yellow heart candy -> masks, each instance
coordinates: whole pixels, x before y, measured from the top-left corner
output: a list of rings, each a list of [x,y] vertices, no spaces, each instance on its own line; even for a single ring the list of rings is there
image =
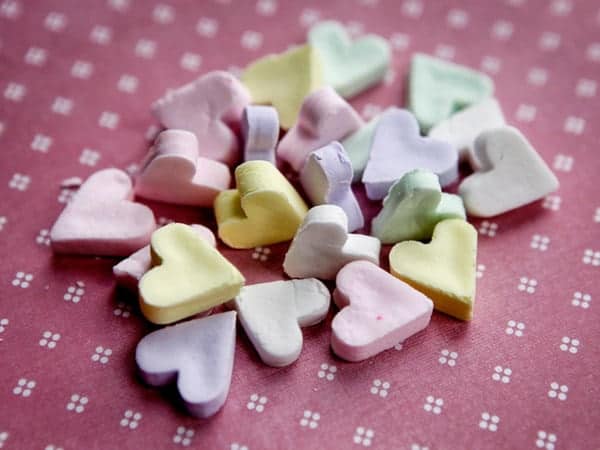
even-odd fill
[[[407,241],[396,244],[392,249],[389,255],[390,270],[393,275],[406,282],[433,300],[435,309],[462,320],[470,320],[472,316],[472,309],[475,297],[476,285],[476,270],[477,232],[473,226],[461,219],[448,219],[440,222],[436,225],[431,242],[427,244],[415,241]]]
[[[228,246],[235,248],[252,248],[291,240],[302,222],[308,210],[307,206],[301,197],[284,176],[269,162],[256,160],[244,163],[236,168],[235,173],[237,189],[222,191],[217,197],[214,204],[219,236]]]
[[[265,104],[271,104],[278,111],[281,128],[288,129],[295,123],[303,101],[307,95],[321,86],[323,71],[318,53],[313,47],[305,45],[300,47],[292,49],[280,54],[268,55],[250,64],[243,73],[241,79],[250,92],[254,103]]]
[[[204,311],[234,298],[239,292],[245,280],[241,273],[215,249],[187,225],[175,223],[164,226],[153,233],[151,240],[151,254],[154,267],[141,278],[139,285],[141,311],[148,320],[157,324],[168,324]]]

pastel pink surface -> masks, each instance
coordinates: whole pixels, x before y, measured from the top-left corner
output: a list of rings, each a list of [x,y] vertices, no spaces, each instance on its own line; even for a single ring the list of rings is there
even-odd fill
[[[150,246],[147,245],[133,253],[125,259],[121,261],[113,267],[113,273],[118,284],[131,290],[137,292],[138,287],[138,283],[141,278],[151,267],[151,253]],[[194,224],[190,226],[199,236],[207,241],[211,246],[216,247],[216,239],[213,232],[208,228],[202,225]]]
[[[307,4],[292,1],[200,2],[174,0],[151,3],[121,0],[32,2],[0,0],[0,229],[0,250],[4,258],[0,273],[0,435],[5,437],[2,450],[77,449],[184,449],[172,439],[193,432],[188,449],[229,449],[233,443],[255,449],[407,450],[416,445],[434,450],[537,449],[538,434],[555,437],[555,450],[599,449],[600,391],[598,344],[600,340],[599,269],[585,251],[600,251],[600,224],[597,220],[599,159],[597,155],[600,119],[596,48],[598,40],[597,2],[533,0],[486,2],[480,0],[428,1],[333,1]],[[158,125],[148,107],[170,87],[178,86],[213,68],[242,67],[259,57],[305,41],[308,23],[316,17],[338,19],[355,30],[382,35],[393,45],[392,63],[386,81],[352,100],[353,107],[366,116],[406,99],[405,78],[413,52],[436,53],[442,43],[452,47],[454,62],[485,71],[495,79],[497,96],[510,124],[516,124],[554,170],[562,186],[550,198],[488,220],[470,220],[479,231],[476,318],[468,325],[434,312],[429,327],[396,348],[361,363],[344,362],[330,350],[331,313],[324,323],[305,329],[302,357],[283,370],[265,367],[242,332],[238,335],[230,395],[220,413],[203,422],[171,404],[169,392],[146,387],[135,374],[134,352],[137,341],[153,330],[134,306],[128,315],[122,313],[128,294],[116,289],[112,269],[118,259],[54,257],[43,238],[64,207],[70,193],[58,186],[69,177],[85,178],[104,167],[125,168],[142,160],[151,143],[149,135]],[[234,250],[221,246],[220,251],[242,271],[249,284],[284,279],[281,267],[288,243],[260,249]],[[156,218],[215,227],[209,210],[151,202]],[[366,200],[362,184],[353,186],[368,224],[381,204]],[[479,427],[483,412],[501,418],[496,433]],[[89,400],[82,414],[66,409],[74,393]],[[114,129],[98,125],[101,113],[115,112],[120,119]],[[36,383],[29,397],[12,393],[22,378]],[[423,409],[429,395],[444,401],[439,416]],[[554,382],[569,387],[565,401],[548,396]],[[39,344],[45,331],[61,334],[54,349]],[[55,113],[57,97],[73,101],[70,115]],[[99,346],[113,351],[106,364],[91,359]],[[316,428],[300,425],[306,410],[319,414]],[[519,289],[522,276],[537,281],[533,294]],[[369,447],[357,444],[359,427],[373,435]],[[81,156],[86,147],[100,155],[93,167]],[[531,245],[535,235],[548,237],[544,251]],[[124,416],[127,411],[143,415],[136,425]],[[181,64],[194,58],[201,55],[201,65]],[[69,291],[85,290],[76,303]],[[509,382],[496,381],[510,368]],[[385,245],[381,260],[385,266],[389,248]],[[141,52],[154,44],[153,57]],[[34,277],[26,285],[19,273]]]
[[[175,129],[169,129],[160,133],[150,150],[145,163],[135,181],[135,189],[136,195],[149,199],[178,204],[212,207],[215,197],[230,186],[231,176],[228,166],[220,162],[198,156],[198,142],[194,134],[187,131]]]
[[[229,73],[220,71],[207,73],[190,83],[168,92],[153,104],[153,111],[155,115],[166,128],[184,129],[195,133],[198,140],[200,156],[220,161],[231,165],[237,160],[239,147],[236,135],[228,125],[233,125],[239,128],[241,117],[244,107],[250,103],[250,94],[242,83]]]
[[[366,261],[356,261],[347,265],[338,272],[334,294],[334,300],[340,310],[333,319],[331,345],[334,352],[343,359],[356,362],[369,358],[400,343],[428,326],[433,309],[433,302],[426,296],[374,264]]]
[[[330,87],[326,86],[313,92],[305,98],[298,117],[298,121],[286,134],[281,140],[277,149],[277,153],[280,158],[288,163],[297,171],[301,170],[308,155],[313,151],[333,141],[340,140],[357,130],[363,125],[362,119],[350,105]]]
[[[148,243],[156,225],[152,211],[146,206],[132,202],[132,187],[130,178],[127,174],[117,169],[106,169],[95,173],[84,182],[72,200],[65,208],[56,221],[50,232],[52,247],[55,252],[104,256],[124,256]]]

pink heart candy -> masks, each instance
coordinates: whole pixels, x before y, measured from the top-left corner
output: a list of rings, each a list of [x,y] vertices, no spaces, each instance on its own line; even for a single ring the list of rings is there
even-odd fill
[[[344,266],[337,274],[334,301],[342,310],[333,318],[331,345],[334,352],[340,357],[349,361],[361,361],[390,348],[428,326],[433,309],[433,302],[423,294],[372,263],[365,261],[355,261]]]
[[[229,187],[231,177],[228,166],[220,162],[198,156],[198,143],[196,137],[193,133],[183,130],[172,129],[161,132],[158,136],[146,159],[144,166],[136,179],[135,186],[136,195],[146,198],[170,203],[208,207],[212,207],[215,197],[222,191]]]
[[[298,117],[298,121],[287,133],[282,139],[277,150],[278,155],[297,171],[301,170],[309,153],[333,141],[338,141],[356,131],[363,125],[363,121],[353,108],[329,86],[317,90],[306,97],[303,103]]]
[[[362,178],[369,200],[381,199],[386,196],[390,187],[405,174],[416,169],[428,170],[438,175],[442,187],[449,185],[458,178],[458,153],[452,145],[446,142],[420,136],[418,123],[413,114],[408,111],[396,108],[388,110],[382,115],[376,128],[372,143],[370,155]]]
[[[133,192],[130,177],[124,172],[117,169],[106,169],[97,172],[89,177],[60,215],[52,228],[50,235],[53,250],[58,253],[88,254],[102,256],[126,256],[149,243],[151,235],[156,228],[154,216],[151,210],[144,205],[132,202]]]
[[[234,163],[238,156],[239,147],[236,135],[228,125],[239,127],[241,117],[244,107],[250,103],[251,99],[249,92],[242,83],[229,73],[221,71],[215,71],[207,74],[188,84],[167,93],[153,104],[152,108],[155,115],[166,128],[173,128],[184,129],[195,133],[198,140],[200,156],[220,161],[230,165]]]

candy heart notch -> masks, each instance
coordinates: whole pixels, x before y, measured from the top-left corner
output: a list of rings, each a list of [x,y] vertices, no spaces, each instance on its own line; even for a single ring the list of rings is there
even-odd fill
[[[455,149],[448,143],[429,138],[420,137],[419,127],[415,118],[409,111],[393,108],[384,113],[380,119],[374,135],[369,159],[362,178],[366,188],[367,197],[372,200],[381,199],[386,195],[392,185],[405,174],[415,169],[426,169],[438,175],[442,188],[457,180],[458,174],[458,155]]]
[[[337,275],[334,301],[341,310],[332,320],[331,348],[339,357],[352,362],[362,361],[394,346],[427,327],[430,321],[433,305],[431,300],[418,291],[372,263],[365,261],[355,261],[343,267]]]
[[[316,324],[322,321],[327,314],[330,302],[330,293],[324,284],[315,278],[310,279],[279,281],[257,284],[244,287],[232,303],[238,312],[238,317],[249,338],[265,364],[276,367],[286,366],[296,361],[302,350],[303,336],[300,328]]]
[[[423,54],[416,53],[411,60],[409,95],[409,108],[414,114],[424,132],[459,110],[492,96],[494,88],[492,80],[484,74],[450,62]]]
[[[527,140],[517,129],[510,127],[504,127],[483,132],[475,141],[474,159],[479,162],[480,170],[463,180],[459,187],[459,193],[463,199],[468,213],[473,216],[480,217],[492,217],[522,206],[537,200],[558,189],[559,183],[556,177],[543,160]]]
[[[466,219],[464,207],[460,196],[442,193],[437,176],[430,172],[422,170],[416,170],[406,174],[391,187],[383,202],[383,207],[379,214],[374,218],[372,223],[371,234],[380,239],[383,244],[391,244],[406,240],[423,240],[431,238],[435,225],[440,221],[451,218]]]
[[[478,166],[476,161],[470,160],[470,154],[472,154],[476,137],[482,132],[486,130],[501,127],[505,125],[504,115],[498,102],[495,98],[487,98],[487,99],[468,107],[456,113],[434,126],[428,133],[429,137],[451,143],[458,152],[461,159],[469,161],[476,170]]]
[[[303,278],[314,277],[322,279],[334,279],[338,271],[347,263],[358,260],[366,260],[378,265],[381,243],[377,238],[359,234],[349,234],[346,215],[340,207],[333,205],[321,205],[311,208],[306,216],[302,225],[298,230],[285,256],[283,266],[285,273],[294,278]]]
[[[121,261],[113,267],[113,274],[116,278],[117,284],[137,293],[139,280],[152,266],[152,260],[150,244],[133,253],[125,259]],[[194,224],[190,226],[194,232],[209,243],[212,247],[216,247],[216,243],[215,236],[209,228],[201,225]]]
[[[198,141],[193,133],[182,130],[170,129],[160,133],[151,148],[140,173],[136,178],[135,187],[136,195],[149,199],[170,203],[205,207],[212,206],[215,198],[220,191],[228,188],[231,181],[231,177],[228,166],[220,162],[198,156]]]
[[[280,130],[277,112],[274,108],[266,106],[247,106],[244,111],[242,119],[242,136],[245,144],[244,149],[244,161],[259,160],[265,160],[275,165],[275,148],[276,148]]]
[[[152,211],[146,206],[132,202],[133,192],[131,181],[126,173],[117,169],[106,169],[94,173],[82,184],[79,190],[60,215],[51,230],[50,235],[53,251],[57,253],[65,253],[104,256],[126,256],[148,243],[152,234],[157,227]]]
[[[229,165],[233,164],[237,160],[239,148],[237,138],[228,125],[239,126],[243,109],[250,103],[250,95],[247,89],[233,75],[223,71],[215,71],[204,75],[193,82],[168,92],[153,104],[152,109],[155,116],[166,128],[184,129],[194,133],[200,145],[199,150],[200,156],[219,161]]]
[[[352,232],[364,226],[364,218],[358,202],[351,188],[352,178],[352,166],[342,146],[337,141],[311,153],[308,157],[300,175],[300,180],[305,193],[314,205],[325,204],[335,204],[343,209],[348,219],[348,231]]]
[[[227,245],[233,248],[244,249],[284,242],[292,239],[307,212],[308,208],[301,197],[289,182],[278,170],[275,166],[265,161],[251,161],[238,166],[235,171],[237,189],[224,191],[216,198],[214,207],[218,228],[218,235]]]
[[[331,88],[327,86],[315,91],[304,100],[297,122],[282,139],[278,147],[277,152],[281,159],[288,163],[297,171],[301,170],[309,153],[335,140],[340,140],[359,129],[363,125],[363,121],[353,108]]]
[[[286,51],[281,54],[269,55],[254,62],[245,69],[242,75],[242,81],[251,93],[253,103],[264,104],[270,104],[278,110],[281,127],[287,130],[295,123],[303,100],[308,94],[321,86],[322,82],[322,67],[318,52],[310,46],[306,45]]]
[[[213,247],[190,227],[183,224],[173,223],[159,229],[152,235],[151,249],[153,268],[144,274],[139,283],[140,303],[141,311],[148,320],[157,324],[168,324],[202,312],[230,300],[238,294],[245,281],[240,272]]]
[[[142,338],[136,348],[135,357],[140,376],[147,384],[157,387],[175,383],[180,396],[187,410],[193,415],[200,418],[207,418],[215,414],[224,404],[229,391],[234,360],[236,325],[236,311],[229,311],[203,318],[189,321],[155,331]]]
[[[390,65],[391,55],[390,46],[386,40],[376,35],[367,35],[352,42],[345,29],[339,22],[331,21],[326,21],[319,23],[311,28],[308,34],[308,43],[319,51],[323,65],[325,83],[332,86],[337,92],[345,98],[350,98],[379,82],[383,79]]]
[[[477,232],[473,226],[463,220],[457,219],[450,219],[439,222],[434,229],[432,240],[429,244],[413,241],[402,242],[394,246],[389,255],[390,270],[392,274],[409,284],[433,300],[435,309],[461,320],[470,320],[472,316],[472,309],[475,297],[476,274]]]

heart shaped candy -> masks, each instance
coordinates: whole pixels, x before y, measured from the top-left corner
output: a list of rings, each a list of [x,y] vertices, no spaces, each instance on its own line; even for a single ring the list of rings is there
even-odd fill
[[[394,107],[383,114],[376,129],[368,162],[364,172],[362,180],[365,185],[368,198],[373,199],[381,199],[386,195],[392,185],[406,173],[415,169],[426,169],[438,175],[443,188],[458,179],[458,156],[456,150],[448,143],[420,136],[417,121],[411,113]]]
[[[234,360],[236,325],[236,312],[231,311],[193,320],[157,330],[142,338],[136,348],[135,359],[141,378],[150,386],[162,386],[176,382],[179,394],[187,410],[196,417],[205,418],[212,416],[223,406],[229,391]]]
[[[303,278],[314,277],[322,279],[334,279],[338,271],[347,263],[357,260],[366,260],[378,265],[381,243],[377,238],[359,234],[349,234],[346,215],[340,207],[333,205],[319,205],[310,209],[301,226],[298,230],[285,256],[283,265],[284,271],[292,278]]]
[[[475,141],[474,159],[479,162],[480,170],[463,180],[459,187],[459,193],[463,199],[468,214],[478,217],[491,217],[506,212],[537,200],[558,189],[559,183],[556,177],[528,141],[517,129],[510,127],[504,127],[483,132]]]
[[[349,361],[361,361],[392,347],[428,326],[433,308],[431,300],[407,284],[399,280],[377,266],[367,261],[355,261],[343,267],[337,275],[334,299],[341,311],[332,320],[332,330],[331,345],[334,352],[340,357]]]
[[[322,321],[327,314],[330,302],[330,294],[325,285],[317,279],[311,279],[280,281],[256,284],[244,287],[232,303],[238,312],[238,316],[246,332],[264,363],[271,366],[280,367],[291,364],[299,357],[302,347],[302,333],[300,327],[310,326]]]
[[[244,161],[259,160],[264,160],[275,164],[275,149],[276,148],[280,130],[277,112],[273,107],[253,105],[245,107],[242,119],[242,134],[244,142]]]
[[[230,300],[238,294],[245,280],[241,273],[213,247],[190,227],[183,224],[173,223],[160,228],[152,234],[151,245],[153,268],[144,274],[139,283],[140,303],[141,311],[149,321],[159,324],[168,324],[204,311]]]
[[[288,131],[279,144],[277,154],[297,171],[301,170],[309,153],[333,141],[342,139],[357,130],[363,125],[363,121],[353,108],[330,87],[326,86],[311,93],[303,102],[297,123]]]
[[[242,75],[242,81],[251,93],[253,103],[270,104],[278,110],[281,127],[288,130],[295,122],[304,98],[311,92],[322,85],[322,73],[321,62],[318,54],[311,46],[305,45],[287,51],[281,54],[269,55],[254,62],[245,69]]]
[[[376,35],[367,35],[352,42],[345,29],[339,22],[331,21],[327,21],[319,23],[311,28],[308,34],[308,42],[319,51],[323,66],[325,83],[332,86],[339,94],[346,98],[355,96],[383,79],[390,65],[391,55],[390,46],[386,40]]]
[[[416,170],[406,174],[391,187],[383,202],[383,207],[379,214],[374,218],[372,223],[371,234],[380,239],[383,244],[391,244],[406,240],[424,240],[430,238],[436,224],[443,220],[451,218],[465,219],[465,213],[461,198],[455,195],[442,193],[437,176],[430,172],[422,170]]]
[[[105,169],[92,174],[81,186],[79,190],[60,215],[52,228],[50,235],[53,250],[58,253],[67,253],[103,256],[126,256],[148,243],[156,225],[153,213],[148,207],[131,201],[133,194],[131,180],[125,172],[117,169]]]
[[[486,75],[463,66],[423,54],[415,54],[412,59],[410,73],[409,102],[408,108],[414,113],[423,131],[427,132],[432,127],[455,112],[489,97],[493,94],[494,86],[492,80]]]
[[[364,218],[358,202],[351,188],[352,176],[352,166],[344,149],[339,142],[333,142],[328,145],[309,154],[305,164],[300,174],[300,180],[304,191],[314,205],[325,204],[335,204],[343,209],[348,219],[348,231],[352,232],[364,226]]]
[[[228,188],[231,180],[229,169],[225,164],[210,159],[198,157],[198,142],[194,134],[185,130],[170,129],[160,133],[151,149],[143,167],[136,180],[135,191],[138,196],[154,200],[177,204],[201,206],[205,207],[212,206],[216,195],[221,191]]]
[[[150,244],[133,253],[125,259],[121,261],[113,267],[113,273],[118,284],[131,290],[137,292],[139,280],[152,266],[152,261]],[[212,247],[216,247],[216,242],[215,237],[210,229],[202,225],[193,224],[191,226],[192,230],[209,243]]]
[[[307,207],[300,195],[274,165],[265,161],[249,161],[237,167],[234,173],[238,189],[223,191],[216,199],[214,205],[219,237],[229,246],[235,248],[250,248],[282,242],[292,239],[307,212]]]
[[[445,141],[451,143],[458,152],[461,159],[466,160],[470,159],[469,154],[474,150],[474,142],[477,136],[482,132],[486,130],[501,127],[505,125],[504,115],[498,102],[495,98],[487,98],[462,110],[443,120],[429,130],[428,136],[435,139]],[[469,161],[474,168],[477,168],[477,161]]]
[[[457,219],[450,219],[439,222],[434,229],[432,240],[429,244],[413,241],[402,242],[395,245],[389,255],[390,270],[393,275],[406,282],[426,295],[434,302],[435,309],[462,320],[470,320],[472,316],[472,309],[475,297],[476,274],[477,232],[473,226],[463,220]]]
[[[200,145],[199,150],[200,156],[223,162],[230,165],[234,163],[238,156],[238,143],[237,138],[227,124],[239,126],[242,113],[245,106],[250,103],[250,95],[246,88],[232,75],[227,72],[215,71],[204,75],[194,81],[175,90],[169,91],[160,99],[155,102],[152,107],[154,114],[166,128],[184,129],[194,133]]]

